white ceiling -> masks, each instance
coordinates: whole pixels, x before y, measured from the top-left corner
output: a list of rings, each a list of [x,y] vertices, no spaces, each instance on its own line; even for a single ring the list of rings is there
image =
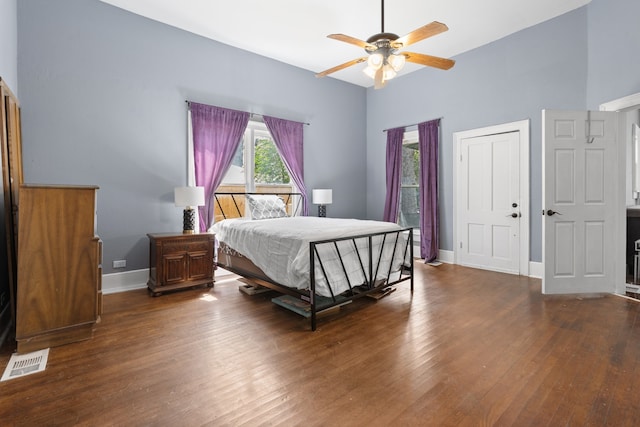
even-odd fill
[[[381,2],[376,0],[130,0],[100,0],[126,10],[211,39],[287,63],[316,73],[359,57],[366,56],[364,50],[356,46],[326,38],[329,33],[341,33],[363,40],[381,31]],[[446,23],[449,31],[411,45],[405,50],[449,58],[478,47],[585,5],[592,0],[386,0],[384,30],[402,36],[432,21]],[[335,78],[366,87],[373,86],[373,81],[361,72],[366,64],[358,64],[324,78]],[[407,63],[400,76],[423,67]],[[459,61],[454,67],[465,67]]]

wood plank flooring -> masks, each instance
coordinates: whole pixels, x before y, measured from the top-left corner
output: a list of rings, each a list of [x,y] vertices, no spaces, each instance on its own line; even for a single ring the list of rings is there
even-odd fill
[[[542,296],[539,280],[449,265],[434,267],[416,263],[416,287],[412,295],[406,283],[381,301],[363,299],[319,320],[317,332],[310,332],[308,321],[269,302],[274,293],[249,296],[238,291],[238,280],[219,280],[213,289],[198,288],[152,298],[143,290],[104,296],[104,314],[92,340],[51,348],[46,371],[0,383],[0,424],[4,426],[65,425],[166,426],[256,426],[260,425],[351,426],[477,426],[482,425],[529,426],[592,425],[631,426],[640,424],[640,302],[617,296]],[[10,343],[0,351],[0,367],[4,369],[14,348]]]

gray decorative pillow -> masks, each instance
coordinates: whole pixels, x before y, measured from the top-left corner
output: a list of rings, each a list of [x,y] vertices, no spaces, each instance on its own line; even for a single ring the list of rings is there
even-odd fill
[[[275,195],[246,195],[246,200],[249,206],[252,219],[262,219],[286,217],[287,216],[286,207],[283,199]]]

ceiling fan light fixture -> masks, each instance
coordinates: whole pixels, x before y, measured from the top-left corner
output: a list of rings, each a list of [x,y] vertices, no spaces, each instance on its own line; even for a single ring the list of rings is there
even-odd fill
[[[404,66],[406,61],[406,57],[404,55],[400,54],[394,54],[390,55],[387,61],[391,67],[392,67],[395,72],[399,72]]]
[[[455,64],[454,60],[417,53],[403,51],[398,54],[398,50],[448,30],[445,24],[435,21],[416,29],[401,37],[393,33],[384,32],[384,0],[381,0],[381,32],[373,35],[365,41],[343,34],[331,34],[326,37],[354,45],[364,49],[369,57],[361,57],[344,63],[316,74],[316,77],[323,77],[346,68],[366,61],[368,65],[363,71],[366,75],[374,80],[376,89],[384,87],[386,81],[395,77],[403,68],[407,61],[412,63],[448,70]]]
[[[387,81],[393,79],[396,75],[397,74],[393,67],[389,64],[385,64],[383,68],[383,81]]]
[[[374,71],[378,69],[383,65],[384,61],[384,56],[380,53],[373,53],[368,57],[367,64],[368,62],[368,67],[372,68]]]
[[[364,74],[373,79],[375,79],[375,74],[376,76],[377,69],[367,66],[367,67],[363,69]]]

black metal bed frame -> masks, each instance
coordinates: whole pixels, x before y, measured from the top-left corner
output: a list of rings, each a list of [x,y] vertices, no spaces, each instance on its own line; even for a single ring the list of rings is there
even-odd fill
[[[222,192],[218,193],[214,193],[214,198],[215,202],[220,209],[220,211],[224,219],[227,219],[227,215],[224,210],[220,201],[219,196],[230,196],[235,208],[235,212],[238,215],[231,218],[244,217],[244,212],[241,212],[236,199],[236,196],[255,195],[274,195],[282,198],[286,206],[295,202],[295,206],[292,206],[292,211],[290,216],[295,216],[301,214],[302,202],[302,193],[290,192],[270,192],[266,193],[250,192],[237,193],[231,192]]]
[[[410,281],[411,293],[414,289],[413,242],[413,228],[407,228],[391,231],[356,235],[347,237],[309,242],[310,290],[306,290],[288,287],[273,281],[267,277],[261,277],[251,272],[237,269],[220,264],[223,268],[251,279],[258,279],[260,285],[297,298],[309,304],[311,325],[312,332],[316,330],[318,313],[347,303],[359,298],[373,293],[380,292],[389,287],[405,281]],[[319,248],[327,245],[333,246],[349,289],[335,296]],[[339,246],[339,242],[347,242],[347,246],[351,244],[359,262],[359,269],[365,279],[365,283],[352,283],[343,261],[343,254]],[[217,193],[214,197],[222,212],[223,208],[217,196],[230,196],[240,217],[244,216],[240,210],[235,197],[247,194],[266,194],[290,197],[301,193]],[[316,294],[317,278],[315,268],[317,262],[321,273],[332,296],[324,297]],[[381,277],[380,267],[382,263],[386,241],[393,242],[393,248],[388,270]],[[403,256],[399,270],[394,271],[393,267],[397,252]],[[366,244],[366,264],[358,248],[358,242]],[[382,238],[378,251],[374,251],[374,237]],[[288,205],[290,198],[284,201]]]

